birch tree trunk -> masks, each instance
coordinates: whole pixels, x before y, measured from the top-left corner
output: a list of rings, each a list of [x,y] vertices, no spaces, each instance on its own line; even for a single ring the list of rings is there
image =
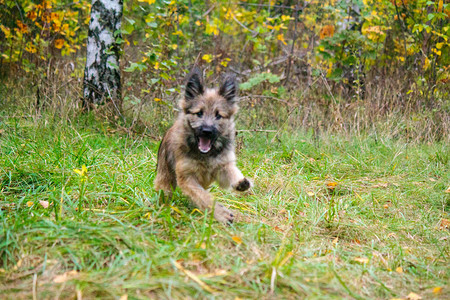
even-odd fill
[[[122,36],[120,34],[121,20],[123,12],[123,0],[92,0],[91,15],[89,26],[87,45],[87,54],[86,65],[84,74],[83,89],[84,101],[85,105],[92,104],[103,104],[107,102],[112,101],[116,107],[120,103],[121,93],[121,88],[119,64],[120,45],[116,40]]]

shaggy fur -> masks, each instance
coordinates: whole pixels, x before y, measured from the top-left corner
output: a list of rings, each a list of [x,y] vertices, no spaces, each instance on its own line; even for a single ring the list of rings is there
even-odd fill
[[[236,166],[236,158],[234,150],[235,129],[234,120],[234,114],[238,111],[237,100],[238,87],[234,76],[227,76],[219,89],[205,89],[200,71],[196,69],[189,75],[186,86],[185,96],[180,103],[181,111],[175,123],[167,132],[163,138],[158,151],[157,175],[155,181],[155,187],[157,191],[162,190],[170,197],[173,189],[178,185],[184,194],[188,196],[198,208],[204,210],[213,208],[214,201],[207,190],[213,181],[217,181],[221,187],[226,188],[231,187],[238,191],[244,191],[251,187],[250,181],[243,176],[241,172]],[[214,209],[214,215],[217,220],[224,223],[232,223],[235,217],[235,213],[216,202]]]

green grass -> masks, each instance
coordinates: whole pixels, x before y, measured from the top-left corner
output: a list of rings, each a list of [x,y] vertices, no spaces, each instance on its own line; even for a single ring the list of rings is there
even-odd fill
[[[450,297],[449,230],[440,226],[442,219],[449,219],[449,193],[444,192],[450,185],[450,146],[444,143],[410,144],[374,136],[348,137],[331,135],[318,137],[307,133],[284,133],[275,138],[273,133],[245,132],[238,135],[238,163],[244,173],[255,182],[252,192],[241,195],[213,187],[211,191],[217,199],[240,213],[240,220],[229,228],[198,212],[178,190],[171,204],[159,205],[152,183],[155,173],[157,141],[114,131],[105,124],[81,119],[77,124],[37,121],[30,119],[8,119],[0,125],[0,296],[9,299],[31,299],[34,293],[40,299],[82,296],[86,298],[119,298],[126,294],[129,299],[166,298],[337,298],[406,298],[412,291],[425,299]],[[80,169],[85,164],[88,170],[85,180],[73,170]],[[51,205],[45,209],[39,201],[48,201]],[[442,287],[441,293],[433,293],[434,287]],[[333,190],[327,184],[332,182],[338,183]]]

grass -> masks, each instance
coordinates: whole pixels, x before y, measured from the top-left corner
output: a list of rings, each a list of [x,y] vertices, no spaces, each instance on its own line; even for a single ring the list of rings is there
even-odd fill
[[[450,298],[449,231],[442,224],[442,219],[449,219],[450,194],[445,192],[450,183],[450,146],[445,142],[411,144],[374,135],[350,137],[304,133],[284,133],[240,132],[238,138],[238,163],[244,173],[254,180],[255,186],[251,192],[242,195],[212,187],[214,197],[240,213],[240,221],[229,227],[219,224],[206,214],[195,209],[178,190],[171,204],[159,205],[153,186],[158,141],[141,136],[132,136],[115,131],[106,124],[82,118],[75,124],[9,118],[0,123],[0,294],[7,299],[56,298],[74,297],[118,299],[124,295],[131,299],[162,298],[368,298],[406,298],[414,293],[426,299]],[[85,164],[88,174],[79,175],[73,169],[81,169]]]

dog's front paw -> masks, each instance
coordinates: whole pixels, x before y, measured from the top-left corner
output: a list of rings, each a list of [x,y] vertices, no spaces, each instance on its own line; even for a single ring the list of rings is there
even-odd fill
[[[251,185],[250,181],[246,178],[244,178],[238,182],[234,188],[238,191],[244,191],[248,190],[251,186]]]
[[[222,223],[229,225],[232,224],[235,218],[235,214],[230,210],[226,208],[221,204],[216,204],[215,206],[214,215],[215,219]]]

